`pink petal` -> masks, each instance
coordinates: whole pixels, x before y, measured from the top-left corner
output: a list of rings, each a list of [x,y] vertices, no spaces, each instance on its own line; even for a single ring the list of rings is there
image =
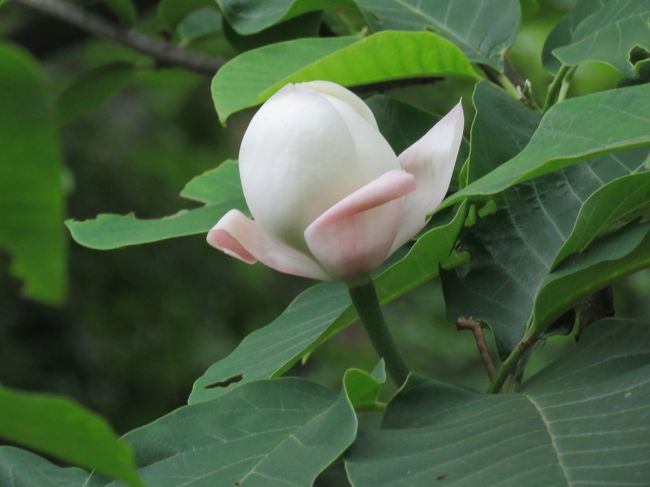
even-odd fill
[[[229,210],[208,233],[207,240],[209,244],[227,254],[250,264],[260,261],[267,266],[284,273],[320,280],[326,280],[330,278],[321,267],[309,256],[277,241],[268,236],[258,223],[248,218],[238,210]]]
[[[391,249],[391,253],[409,240],[426,225],[427,218],[440,204],[444,198],[449,186],[462,138],[464,123],[464,117],[461,103],[460,102],[421,138],[399,155],[398,159],[402,168],[413,175],[416,180],[416,190],[404,198],[400,223],[395,240]]]
[[[338,278],[348,278],[360,276],[379,266],[387,258],[398,228],[402,197],[415,189],[415,178],[410,174],[401,170],[393,170],[388,172],[341,200],[316,219],[305,231],[305,239],[310,251],[331,276]]]

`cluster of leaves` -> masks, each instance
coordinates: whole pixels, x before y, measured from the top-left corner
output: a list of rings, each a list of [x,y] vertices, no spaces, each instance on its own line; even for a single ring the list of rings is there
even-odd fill
[[[211,366],[195,383],[187,406],[117,439],[102,419],[66,400],[0,389],[0,436],[88,469],[62,468],[37,455],[12,447],[0,447],[1,485],[67,486],[144,485],[290,485],[309,486],[326,467],[343,456],[349,481],[356,486],[405,485],[506,485],[641,484],[650,477],[650,330],[649,323],[613,318],[593,321],[585,304],[593,293],[650,264],[650,85],[645,84],[650,43],[650,1],[579,1],[547,38],[543,63],[554,76],[543,111],[529,96],[527,85],[516,86],[506,77],[509,67],[504,55],[517,35],[521,10],[517,1],[306,0],[250,1],[162,0],[157,17],[180,44],[201,49],[219,32],[240,52],[214,75],[212,94],[218,116],[224,124],[232,114],[260,104],[286,83],[322,79],[354,87],[414,78],[463,78],[474,82],[472,103],[475,114],[457,170],[455,188],[424,233],[373,276],[383,304],[436,277],[441,278],[450,322],[464,316],[485,323],[494,334],[500,366],[490,392],[508,385],[509,394],[482,394],[416,375],[389,401],[379,429],[359,429],[358,415],[385,407],[379,399],[386,379],[382,362],[371,374],[354,368],[344,375],[340,394],[304,379],[278,377],[356,319],[344,284],[323,282],[307,289],[274,321],[250,334],[231,354]],[[54,118],[41,73],[28,56],[11,46],[0,46],[0,86],[21,95],[1,102],[0,133],[8,141],[0,171],[0,209],[12,208],[0,230],[0,243],[14,254],[14,273],[25,280],[29,295],[54,302],[63,296],[63,235],[34,261],[34,248],[62,218],[62,185],[52,183],[48,200],[31,198],[20,170],[28,147],[48,147],[47,153],[29,153],[46,183],[61,177]],[[164,218],[143,220],[131,215],[101,215],[92,220],[66,222],[74,241],[93,249],[111,249],[204,233],[231,207],[246,210],[235,161],[230,160],[190,181],[180,195],[200,204]],[[60,120],[69,121],[92,109],[125,84],[136,66],[112,63],[85,74],[58,98]],[[418,138],[438,117],[388,95],[367,98],[383,133],[397,151]],[[620,88],[569,99],[565,98],[574,67],[586,61],[606,62],[623,75]],[[552,334],[570,332],[581,338],[569,355],[523,382],[525,363],[536,345]],[[138,22],[135,8],[128,0],[105,3],[128,26]],[[315,37],[323,22],[336,37]]]

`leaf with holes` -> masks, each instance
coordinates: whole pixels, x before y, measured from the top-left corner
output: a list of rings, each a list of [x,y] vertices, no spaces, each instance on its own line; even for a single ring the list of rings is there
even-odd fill
[[[553,45],[552,54],[562,64],[572,66],[587,61],[601,61],[609,64],[624,74],[632,73],[634,67],[629,58],[630,51],[636,46],[650,50],[650,0],[639,0],[631,2],[627,0],[614,0],[600,4],[593,0],[589,2],[580,2],[576,8],[577,12],[568,14],[568,19],[558,27],[565,34],[557,34],[549,39]],[[545,46],[548,53],[550,46]]]
[[[190,403],[203,402],[223,394],[226,386],[280,375],[301,358],[331,337],[354,322],[357,318],[350,301],[346,286],[338,281],[316,284],[298,296],[281,315],[268,325],[248,335],[230,355],[212,365],[195,383],[189,399]],[[457,210],[450,220],[430,230],[417,240],[405,257],[385,269],[376,279],[376,284],[382,304],[390,301],[437,275],[439,262],[449,256],[465,218],[465,204]]]
[[[235,208],[245,211],[246,207],[240,183],[237,163],[229,159],[217,168],[206,172],[190,181],[182,191],[181,196],[188,199],[204,203],[201,207],[181,211],[173,215],[159,219],[138,219],[133,214],[123,215],[103,214],[94,219],[85,221],[66,220],[66,224],[74,240],[78,243],[90,248],[104,250],[117,248],[184,236],[205,233],[230,209]]]
[[[620,320],[604,320],[592,326],[569,354],[527,381],[518,393],[491,395],[480,394],[435,381],[429,381],[415,385],[389,404],[381,429],[377,431],[361,431],[347,458],[346,466],[350,480],[357,487],[473,486],[628,485],[643,485],[650,476],[650,323]]]

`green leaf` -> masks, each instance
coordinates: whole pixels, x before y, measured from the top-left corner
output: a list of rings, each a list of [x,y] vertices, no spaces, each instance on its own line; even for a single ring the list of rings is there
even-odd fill
[[[311,487],[318,474],[341,455],[356,438],[357,421],[346,387],[338,394],[304,379],[286,378],[281,380],[253,382],[231,391],[212,401],[184,407],[127,434],[124,439],[134,445],[139,473],[149,486],[166,487],[189,485],[197,487],[268,486],[293,485]],[[105,487],[116,484],[94,473],[88,479],[88,474],[76,469],[62,469],[35,455],[12,448],[0,447],[0,481],[7,470],[7,487]]]
[[[476,115],[472,124],[469,160],[467,168],[466,181],[470,183],[489,173],[501,162],[507,160],[522,151],[540,122],[541,115],[522,104],[514,101],[511,96],[487,81],[481,81],[476,85],[473,97],[473,103],[476,110]],[[500,143],[492,143],[496,139]]]
[[[650,266],[650,221],[642,224],[632,224],[617,232],[609,235],[593,244],[583,253],[568,258],[563,262],[542,282],[534,303],[533,318],[531,327],[534,334],[541,333],[568,308],[579,299],[588,295],[604,287],[611,282],[644,268]]]
[[[62,222],[64,215],[64,198],[61,156],[56,129],[55,115],[44,75],[34,60],[23,51],[10,45],[0,43],[0,138],[2,145],[0,152],[0,247],[12,255],[11,273],[25,283],[24,292],[26,296],[48,303],[61,303],[65,294],[65,243]]]
[[[389,404],[381,429],[377,431],[361,431],[347,458],[346,467],[352,483],[357,487],[407,486],[412,487],[439,485],[471,486],[630,485],[643,485],[650,476],[650,438],[647,418],[650,411],[650,323],[619,320],[604,320],[586,330],[580,341],[568,355],[529,380],[519,393],[486,395],[434,381],[417,384]]]
[[[367,410],[380,409],[383,407],[378,401],[379,396],[382,387],[386,381],[385,365],[382,358],[373,371],[369,374],[361,369],[353,368],[347,370],[344,376],[344,384],[350,401],[356,410]]]
[[[549,71],[554,74],[559,70],[562,64],[552,53],[554,49],[571,43],[576,29],[580,22],[592,14],[604,5],[604,0],[577,0],[574,6],[558,23],[548,36],[543,47],[542,60],[544,67]]]
[[[242,35],[254,34],[274,25],[306,13],[329,8],[345,7],[354,8],[354,2],[350,0],[276,0],[272,1],[264,0],[216,0],[225,17],[236,32]]]
[[[400,32],[386,31],[361,39],[346,37],[303,39],[274,44],[243,53],[227,63],[216,73],[212,85],[212,95],[220,120],[224,123],[232,113],[262,103],[285,84],[319,79],[332,81],[347,86],[354,86],[389,80],[413,77],[454,75],[459,76],[478,77],[468,60],[459,49],[450,42],[435,34],[426,32]]]
[[[245,211],[246,206],[240,184],[237,162],[228,160],[215,169],[209,171],[195,178],[187,184],[180,196],[203,203],[202,207],[181,211],[168,217],[157,219],[138,219],[133,214],[125,215],[103,214],[92,220],[81,221],[67,220],[66,223],[74,240],[80,244],[93,249],[105,250],[146,243],[183,236],[205,233],[229,210],[235,208]]]
[[[303,356],[334,335],[357,320],[344,283],[328,282],[311,287],[298,296],[281,315],[268,325],[248,335],[231,354],[211,366],[195,383],[189,399],[189,403],[199,403],[223,394],[226,387],[280,375],[287,370]],[[416,242],[404,258],[386,269],[376,280],[379,296],[383,304],[437,275],[439,262],[448,256],[452,249],[465,217],[465,206],[462,206],[446,224],[431,229]]]
[[[205,7],[214,7],[214,0],[161,0],[157,8],[157,16],[160,21],[171,29],[175,29],[178,24],[191,13]]]
[[[632,174],[615,180],[593,193],[582,205],[572,232],[554,259],[552,266],[554,268],[569,255],[576,252],[581,252],[600,234],[615,224],[643,214],[650,210],[650,171],[638,174]]]
[[[222,17],[219,11],[210,5],[194,11],[189,14],[178,24],[177,31],[182,42],[188,43],[204,37],[222,32]]]
[[[569,239],[584,201],[593,193],[614,180],[642,170],[648,153],[646,148],[604,156],[585,164],[573,166],[510,188],[495,199],[497,210],[484,216],[473,226],[465,229],[460,236],[461,247],[472,255],[469,268],[461,268],[441,273],[449,321],[454,321],[459,317],[464,316],[487,322],[493,330],[500,351],[504,356],[513,349],[533,320],[535,301],[551,271],[558,252],[566,244],[565,252],[571,253],[578,250],[565,243]],[[513,98],[498,95],[488,84],[478,84],[474,98],[477,113],[472,128],[472,154],[479,154],[481,159],[470,159],[470,171],[475,160],[480,160],[481,171],[489,171],[491,167],[496,167],[492,174],[511,162],[499,165],[519,152],[535,129],[535,115],[523,110]],[[617,193],[619,199],[608,201],[612,208],[620,204],[622,209],[635,203],[626,201],[628,194]],[[589,286],[576,277],[575,288],[585,290]],[[548,308],[551,313],[566,309],[553,304]],[[493,123],[493,115],[497,117],[498,123]],[[603,276],[610,281],[614,276]]]
[[[127,444],[117,438],[105,420],[82,407],[66,399],[50,395],[18,392],[0,386],[0,437],[25,446],[36,449],[65,461],[92,469],[103,474],[123,481],[130,486],[138,487],[143,485],[136,472],[132,449]],[[43,474],[39,472],[22,471],[19,465],[33,463],[29,455],[22,455],[11,449],[0,449],[0,479],[2,479],[3,466],[15,469],[19,475],[36,480]],[[80,477],[79,470],[75,469],[68,472],[72,478]],[[2,481],[3,486],[24,485],[8,481]],[[13,463],[12,458],[18,461],[17,465]]]
[[[446,200],[444,207],[453,204],[467,197],[495,194],[511,186],[540,176],[567,166],[611,152],[650,145],[650,131],[646,130],[650,122],[650,85],[646,84],[607,91],[568,100],[552,107],[544,116],[528,145],[517,155]]]
[[[63,90],[58,99],[59,119],[62,124],[66,124],[78,118],[99,107],[117,92],[123,89],[132,79],[135,67],[132,63],[124,62],[112,62],[92,69],[84,73]]]
[[[582,18],[570,35],[570,41],[563,45],[554,49],[551,53],[564,65],[576,65],[586,61],[604,61],[625,74],[629,73],[634,69],[629,60],[629,51],[637,45],[650,49],[650,0],[639,0],[632,2],[625,0],[613,0],[603,4],[601,8]]]
[[[137,22],[137,10],[132,0],[103,0],[103,2],[123,24],[131,27]]]
[[[181,408],[145,426],[127,434],[125,438],[135,446],[140,473],[149,485],[157,487],[177,487],[184,484],[198,487],[298,486],[311,486],[319,473],[343,453],[356,438],[357,420],[345,390],[337,394],[321,386],[302,379],[287,378],[271,381],[253,382],[230,391],[214,400]]]
[[[410,0],[355,0],[365,13],[372,29],[377,30],[393,29],[398,30],[431,30],[453,42],[462,49],[471,61],[485,64],[497,68],[502,64],[502,52],[512,45],[519,29],[521,10],[517,0],[457,0],[453,1],[433,0],[422,1]]]
[[[50,462],[35,454],[21,449],[7,446],[0,446],[0,485],[6,487],[96,487],[89,484],[83,486],[89,475],[87,471],[77,468],[63,468]]]

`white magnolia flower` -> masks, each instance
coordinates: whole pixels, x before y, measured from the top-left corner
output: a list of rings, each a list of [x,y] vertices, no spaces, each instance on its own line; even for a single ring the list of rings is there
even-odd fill
[[[463,112],[460,102],[418,141],[397,156],[379,131],[374,117],[368,106],[352,92],[332,82],[313,82],[287,85],[270,98],[254,116],[243,138],[239,156],[240,173],[243,190],[253,221],[237,210],[230,210],[207,235],[208,243],[220,250],[250,264],[258,261],[281,272],[322,280],[351,279],[364,275],[375,268],[425,226],[427,216],[439,206],[447,191],[463,133]]]

